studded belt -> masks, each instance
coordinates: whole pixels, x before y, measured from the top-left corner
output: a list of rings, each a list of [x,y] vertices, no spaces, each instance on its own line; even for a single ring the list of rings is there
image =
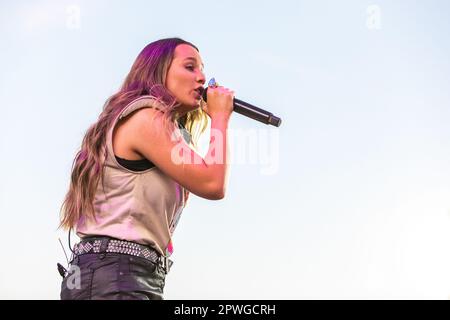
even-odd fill
[[[173,262],[166,257],[162,256],[153,248],[138,243],[107,237],[90,237],[82,240],[78,243],[74,245],[73,252],[76,255],[81,255],[91,253],[115,253],[126,254],[144,258],[154,263],[162,266],[166,274],[168,273]]]

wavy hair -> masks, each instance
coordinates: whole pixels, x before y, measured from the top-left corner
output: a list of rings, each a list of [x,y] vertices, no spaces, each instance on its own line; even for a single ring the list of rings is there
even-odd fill
[[[166,81],[167,72],[174,57],[175,48],[181,44],[187,44],[199,51],[197,47],[191,43],[179,38],[169,38],[158,40],[147,45],[140,53],[134,62],[119,91],[108,98],[98,119],[87,131],[82,141],[81,147],[76,155],[72,165],[70,185],[60,210],[61,218],[59,227],[66,229],[74,228],[81,216],[96,218],[93,203],[96,189],[99,183],[103,181],[103,166],[106,159],[106,135],[114,120],[129,103],[140,96],[147,95],[153,96],[164,108],[160,114],[163,118],[163,122],[169,135],[173,132],[177,125],[184,127],[191,137],[191,145],[197,150],[198,140],[207,127],[208,121],[207,115],[203,108],[205,103],[202,98],[199,108],[179,117],[177,111],[180,104],[164,85]],[[190,194],[184,188],[186,200]]]

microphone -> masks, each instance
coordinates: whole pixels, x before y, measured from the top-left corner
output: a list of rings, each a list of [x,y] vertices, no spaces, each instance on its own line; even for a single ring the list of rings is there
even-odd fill
[[[255,120],[261,122],[265,124],[272,125],[278,127],[281,125],[281,119],[275,116],[271,113],[241,100],[234,98],[233,103],[233,111]],[[208,88],[203,89],[202,97],[205,102],[207,102],[207,92]]]

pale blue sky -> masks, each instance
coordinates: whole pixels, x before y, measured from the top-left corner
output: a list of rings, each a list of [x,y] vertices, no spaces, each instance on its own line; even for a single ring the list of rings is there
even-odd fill
[[[60,206],[68,186],[71,163],[87,127],[96,120],[105,100],[118,89],[140,50],[151,41],[167,37],[181,37],[199,46],[207,79],[214,76],[219,83],[234,90],[237,97],[273,112],[284,120],[280,128],[269,127],[236,114],[232,117],[230,129],[256,135],[257,144],[246,144],[233,155],[243,157],[255,151],[257,163],[233,163],[226,199],[211,201],[192,196],[174,235],[174,265],[166,280],[165,299],[379,299],[449,299],[450,293],[449,219],[450,215],[450,76],[449,3],[445,1],[215,1],[2,1],[0,5],[0,95],[2,118],[0,129],[1,160],[0,209],[2,216],[2,262],[0,266],[0,298],[59,299],[60,280],[55,262],[66,262],[57,237],[67,246],[66,234],[56,230]]]

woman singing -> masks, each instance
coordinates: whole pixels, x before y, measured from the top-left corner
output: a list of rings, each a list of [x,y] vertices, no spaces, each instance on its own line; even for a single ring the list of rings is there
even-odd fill
[[[205,81],[202,59],[196,46],[179,38],[157,40],[147,45],[138,56],[119,91],[107,99],[99,118],[86,132],[80,149],[73,162],[70,185],[61,209],[61,227],[68,230],[74,228],[81,241],[74,246],[69,271],[65,274],[61,287],[61,299],[162,299],[166,276],[173,262],[167,258],[174,252],[171,237],[190,193],[211,200],[224,198],[229,170],[227,128],[233,108],[234,92],[211,81],[207,93],[207,105],[202,97]],[[208,151],[204,157],[198,155],[198,139],[207,127],[209,116],[211,125],[211,137]]]

